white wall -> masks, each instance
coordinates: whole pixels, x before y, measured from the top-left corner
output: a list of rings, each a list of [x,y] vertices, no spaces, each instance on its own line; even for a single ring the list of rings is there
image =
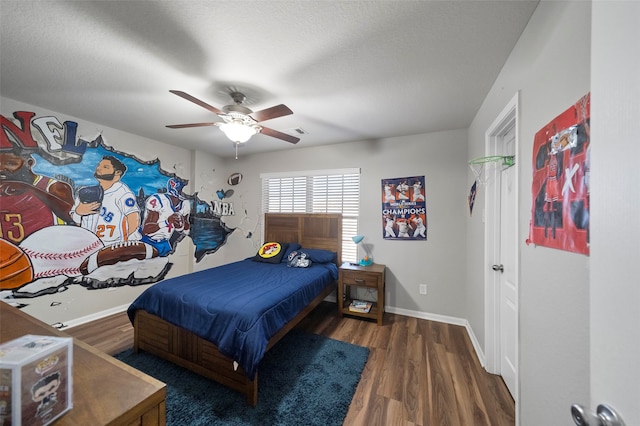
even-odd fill
[[[232,170],[233,163],[229,160],[225,160],[204,152],[194,152],[193,163],[193,175],[194,189],[202,200],[210,201],[219,200],[216,194],[217,190],[222,189],[226,190],[233,189],[234,195],[225,200],[233,203],[236,214],[232,216],[225,216],[221,219],[229,228],[236,228],[242,225],[241,221],[244,217],[244,212],[242,206],[242,194],[247,183],[242,181],[238,186],[231,187],[227,183],[227,179]],[[241,231],[238,229],[229,235],[226,243],[214,253],[208,254],[198,262],[193,264],[193,270],[197,271],[221,265],[240,258],[243,253],[249,252],[240,248],[245,246],[253,247],[251,240],[247,240]],[[259,235],[255,238],[259,239]]]
[[[551,425],[572,424],[568,409],[572,403],[589,397],[589,257],[553,249],[526,245],[531,214],[532,152],[534,133],[590,91],[590,48],[591,2],[569,2],[541,2],[535,12],[469,129],[468,159],[484,155],[485,131],[518,90],[520,95],[519,172],[519,225],[520,274],[519,303],[520,402],[518,408],[522,425]],[[486,267],[483,263],[484,226],[480,215],[475,215],[467,221],[467,247],[468,267],[466,279],[466,314],[481,345],[485,344],[483,293],[483,274]],[[479,191],[477,209],[484,208],[483,193]]]

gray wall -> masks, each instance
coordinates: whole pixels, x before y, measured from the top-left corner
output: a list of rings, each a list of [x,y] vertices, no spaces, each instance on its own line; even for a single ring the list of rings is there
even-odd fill
[[[260,173],[354,167],[361,168],[360,232],[365,235],[371,245],[374,262],[387,265],[386,300],[392,311],[418,316],[426,313],[464,319],[466,313],[460,297],[464,289],[465,233],[464,221],[467,211],[466,199],[468,192],[466,157],[466,130],[454,130],[445,132],[358,142],[314,148],[303,148],[303,142],[294,150],[251,156],[242,156],[226,163],[228,173],[239,171],[244,175],[243,181],[236,189],[237,196],[242,196],[242,206],[254,215],[260,211],[261,193]],[[383,239],[381,208],[381,179],[424,175],[428,228],[427,241],[391,241]],[[226,245],[221,251],[228,260],[252,254],[257,249],[245,240]],[[418,284],[428,284],[428,294],[420,296],[418,290]]]
[[[469,129],[469,159],[483,155],[485,132],[516,92],[520,92],[519,171],[519,239],[520,261],[519,315],[520,419],[522,425],[553,425],[570,424],[569,407],[573,402],[589,399],[589,256],[525,244],[528,234],[531,215],[532,152],[534,133],[590,91],[590,48],[591,2],[541,2]],[[484,327],[483,283],[483,226],[480,214],[467,221],[467,253],[468,257],[466,315],[482,346],[485,340]],[[484,206],[482,194],[479,193],[478,209]]]

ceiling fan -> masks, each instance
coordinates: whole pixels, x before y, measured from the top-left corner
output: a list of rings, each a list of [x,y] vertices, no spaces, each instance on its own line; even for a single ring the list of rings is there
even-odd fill
[[[246,98],[244,94],[237,91],[233,91],[229,93],[235,104],[225,106],[220,110],[182,91],[174,90],[170,90],[170,92],[194,103],[212,112],[220,117],[224,121],[171,125],[167,125],[168,128],[183,128],[209,126],[218,126],[236,146],[247,141],[255,134],[259,133],[295,144],[301,139],[290,135],[261,125],[261,122],[288,115],[293,113],[288,107],[282,104],[259,111],[254,112],[250,109],[242,105]]]

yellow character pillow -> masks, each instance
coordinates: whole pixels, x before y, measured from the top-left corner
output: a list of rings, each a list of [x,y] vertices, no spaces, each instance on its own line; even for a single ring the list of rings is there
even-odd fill
[[[287,243],[267,242],[261,246],[257,253],[253,259],[255,261],[269,263],[279,263],[281,262],[288,245]]]

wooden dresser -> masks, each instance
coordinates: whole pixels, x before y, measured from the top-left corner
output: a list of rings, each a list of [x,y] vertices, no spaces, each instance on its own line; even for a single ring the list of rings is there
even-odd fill
[[[79,340],[74,339],[73,356],[73,408],[53,423],[55,426],[74,425],[80,426],[117,425],[164,426],[166,422],[166,384],[131,367]],[[64,333],[5,303],[0,301],[0,342],[5,342],[28,334],[70,337]]]

